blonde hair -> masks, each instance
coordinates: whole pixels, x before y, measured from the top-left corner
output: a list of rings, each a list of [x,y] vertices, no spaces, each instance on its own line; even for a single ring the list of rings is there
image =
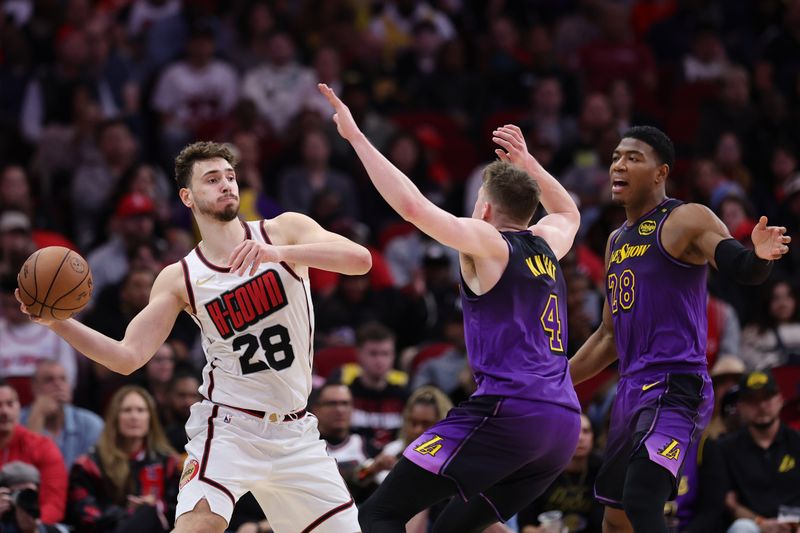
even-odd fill
[[[399,433],[401,439],[408,444],[405,432],[405,424],[409,418],[412,410],[416,405],[431,406],[436,410],[436,414],[437,422],[445,418],[448,412],[453,406],[452,402],[439,388],[430,385],[426,385],[415,390],[406,402],[403,412],[403,425]]]
[[[135,393],[145,400],[149,415],[149,426],[147,435],[145,439],[145,451],[149,457],[158,454],[174,456],[175,452],[169,444],[159,421],[155,401],[151,395],[143,388],[135,385],[128,385],[120,388],[112,397],[106,411],[105,424],[96,445],[97,451],[103,471],[110,482],[108,487],[115,502],[122,504],[132,489],[133,481],[130,476],[129,455],[123,448],[122,437],[119,432],[119,417],[124,399],[130,394]]]

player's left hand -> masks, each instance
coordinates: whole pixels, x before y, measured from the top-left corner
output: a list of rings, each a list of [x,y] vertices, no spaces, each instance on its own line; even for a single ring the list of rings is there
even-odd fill
[[[767,226],[768,220],[766,216],[761,216],[751,235],[751,240],[754,246],[755,253],[759,258],[767,260],[776,260],[788,252],[788,245],[791,241],[791,237],[786,235],[786,228],[777,226]]]
[[[337,129],[340,135],[346,140],[351,141],[356,136],[361,133],[349,109],[341,100],[330,87],[323,83],[319,83],[318,88],[321,93],[328,101],[334,109],[333,121],[337,125]]]
[[[253,276],[261,263],[268,262],[280,262],[280,259],[277,247],[269,244],[261,243],[251,240],[245,240],[234,249],[230,257],[228,264],[231,272],[241,276],[245,274],[249,268],[249,275]]]
[[[519,126],[507,124],[496,129],[493,132],[492,140],[502,148],[495,149],[495,152],[500,160],[510,163],[521,169],[527,169],[529,164],[533,159],[532,155],[528,152],[525,139]]]

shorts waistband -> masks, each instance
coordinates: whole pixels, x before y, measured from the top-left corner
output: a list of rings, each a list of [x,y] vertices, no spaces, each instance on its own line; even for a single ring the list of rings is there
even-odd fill
[[[267,418],[269,421],[274,423],[279,422],[288,422],[301,419],[308,413],[306,408],[281,416],[279,413],[267,413],[263,411],[255,410],[233,406],[205,399],[213,404],[240,411],[252,416],[262,419]]]

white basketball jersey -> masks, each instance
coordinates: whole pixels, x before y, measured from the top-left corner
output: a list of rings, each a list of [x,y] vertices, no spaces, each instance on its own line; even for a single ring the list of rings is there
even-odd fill
[[[206,360],[200,393],[210,401],[234,407],[281,414],[291,413],[305,408],[311,388],[311,377],[314,318],[308,280],[300,277],[285,263],[262,263],[253,277],[240,276],[208,261],[198,245],[181,262],[193,317],[200,327],[202,344]],[[243,222],[247,239],[270,243],[262,222]]]

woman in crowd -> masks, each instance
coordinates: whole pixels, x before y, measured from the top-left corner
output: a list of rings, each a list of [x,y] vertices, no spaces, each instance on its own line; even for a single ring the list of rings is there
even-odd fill
[[[181,472],[177,457],[167,442],[158,419],[155,403],[151,395],[141,387],[129,385],[121,388],[113,396],[107,409],[104,429],[96,445],[89,453],[78,458],[71,469],[67,509],[68,518],[78,531],[96,533],[118,533],[165,532],[170,530],[174,520],[175,505]]]

